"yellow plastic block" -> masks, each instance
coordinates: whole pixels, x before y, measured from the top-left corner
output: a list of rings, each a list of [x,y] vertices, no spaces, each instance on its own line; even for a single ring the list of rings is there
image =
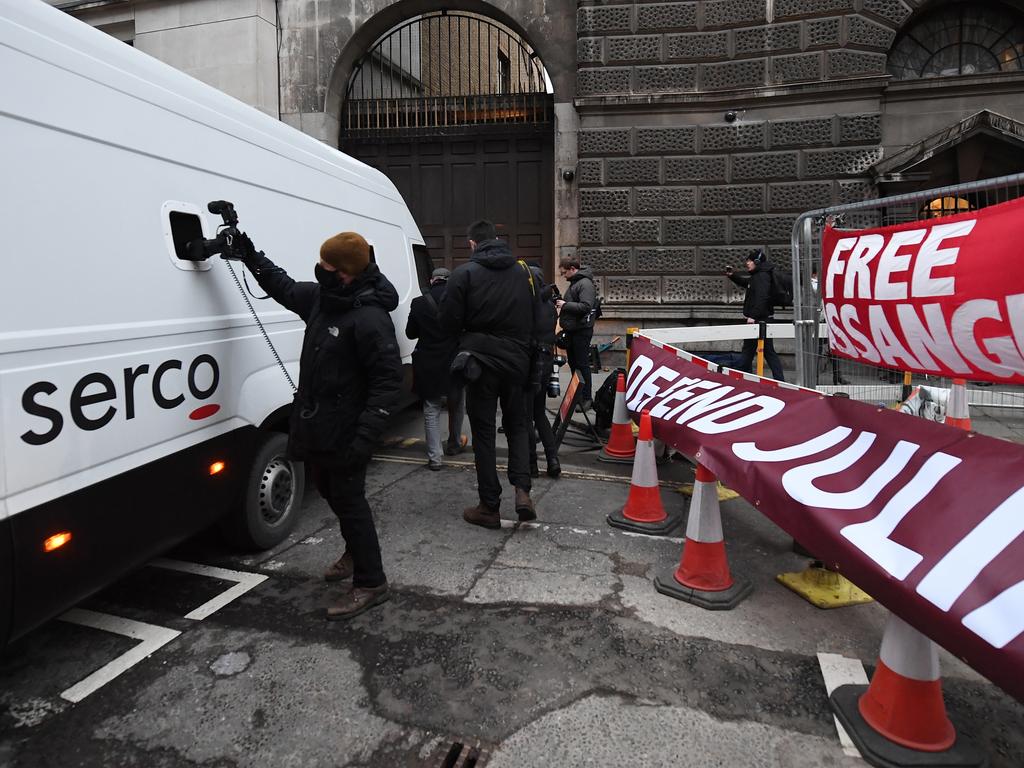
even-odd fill
[[[871,602],[873,598],[840,573],[820,567],[820,563],[812,563],[803,572],[778,574],[776,580],[817,607],[824,609],[843,607]]]
[[[717,495],[720,502],[728,501],[739,497],[738,493],[726,487],[719,482],[717,485]],[[688,496],[692,496],[693,492],[693,484],[689,483],[678,486],[677,491],[683,495]]]

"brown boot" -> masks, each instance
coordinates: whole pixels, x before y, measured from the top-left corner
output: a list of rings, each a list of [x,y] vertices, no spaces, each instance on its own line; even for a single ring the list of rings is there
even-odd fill
[[[325,581],[332,582],[346,580],[352,578],[354,571],[354,566],[351,554],[346,551],[337,561],[326,569],[323,577]]]
[[[529,495],[529,491],[520,488],[516,488],[515,495],[515,507],[520,522],[529,522],[537,519],[537,515],[535,509],[534,504]]]
[[[465,509],[463,515],[464,520],[469,523],[483,527],[493,529],[497,529],[501,527],[500,517],[498,511],[489,508],[481,502],[477,506]]]
[[[326,615],[327,620],[342,620],[354,617],[388,600],[390,596],[388,583],[376,587],[354,587],[342,597],[339,602],[327,608]]]

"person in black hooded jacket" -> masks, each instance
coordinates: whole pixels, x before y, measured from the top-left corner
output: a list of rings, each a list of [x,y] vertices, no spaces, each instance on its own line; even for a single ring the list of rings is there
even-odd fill
[[[571,255],[560,258],[559,268],[560,274],[569,284],[563,299],[555,301],[561,327],[565,333],[567,357],[571,370],[578,372],[580,381],[580,408],[585,411],[592,407],[592,374],[590,360],[590,351],[595,321],[595,308],[597,304],[597,293],[592,272],[589,267],[582,267],[578,256]]]
[[[559,478],[561,470],[558,455],[558,447],[546,410],[547,393],[543,377],[538,386],[529,388],[525,393],[527,420],[529,428],[529,456],[531,477],[539,477],[538,457],[536,445],[538,438],[544,448],[548,477]],[[555,303],[554,285],[544,283],[543,274],[539,266],[530,264],[530,268],[538,291],[539,301],[537,305],[536,327],[537,357],[536,365],[545,376],[552,370],[557,316]]]
[[[747,255],[746,262],[747,275],[736,275],[731,267],[726,268],[726,274],[733,283],[745,289],[743,313],[747,323],[772,322],[774,310],[772,303],[772,274],[775,267],[767,262],[764,251],[754,250]],[[769,365],[776,380],[784,381],[783,368],[771,338],[766,338],[764,344],[764,358]],[[757,339],[745,339],[740,356],[735,366],[737,370],[749,371],[752,361],[756,354]]]
[[[352,589],[326,611],[329,620],[350,618],[389,599],[376,528],[365,494],[365,477],[374,446],[398,400],[402,382],[402,364],[390,314],[398,305],[398,295],[393,285],[370,260],[369,244],[355,232],[343,232],[323,242],[315,271],[317,282],[297,282],[256,248],[243,233],[236,242],[243,261],[269,296],[307,322],[300,358],[298,389],[292,409],[288,452],[293,458],[306,461],[316,486],[338,518],[347,550],[323,575],[330,582],[352,579]]]
[[[497,239],[496,229],[490,221],[480,220],[469,226],[468,239],[473,252],[471,260],[455,269],[451,275],[437,315],[441,326],[447,333],[460,336],[456,366],[466,362],[466,353],[473,358],[463,368],[467,386],[466,410],[470,420],[480,502],[478,506],[464,510],[463,517],[467,522],[489,528],[500,528],[499,510],[501,489],[496,467],[496,410],[500,400],[503,426],[508,444],[508,479],[515,489],[515,508],[520,521],[537,519],[530,495],[531,483],[528,461],[528,438],[523,397],[530,378],[536,308],[536,287],[526,263],[518,261],[504,241]]]

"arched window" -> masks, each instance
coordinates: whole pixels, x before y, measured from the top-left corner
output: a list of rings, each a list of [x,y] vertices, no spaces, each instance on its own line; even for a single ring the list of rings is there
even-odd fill
[[[925,15],[897,38],[888,58],[888,72],[897,80],[906,80],[1024,70],[1024,17],[1005,5],[988,3],[956,3],[942,6]]]

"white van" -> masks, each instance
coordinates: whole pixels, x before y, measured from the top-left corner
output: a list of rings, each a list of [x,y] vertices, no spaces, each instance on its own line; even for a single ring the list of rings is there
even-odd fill
[[[392,315],[405,363],[413,348],[403,334],[409,303],[429,278],[430,261],[414,219],[394,185],[384,175],[36,0],[0,0],[0,253],[0,647],[230,511],[225,528],[243,545],[268,548],[289,533],[302,498],[302,471],[282,456],[292,389],[282,367],[296,380],[303,321],[271,301],[251,301],[284,365],[280,367],[223,260],[188,261],[187,241],[214,237],[221,218],[206,211],[208,200],[230,200],[254,243],[295,278],[312,280],[321,242],[338,231],[357,230],[373,245],[375,260],[399,292],[400,306]]]

